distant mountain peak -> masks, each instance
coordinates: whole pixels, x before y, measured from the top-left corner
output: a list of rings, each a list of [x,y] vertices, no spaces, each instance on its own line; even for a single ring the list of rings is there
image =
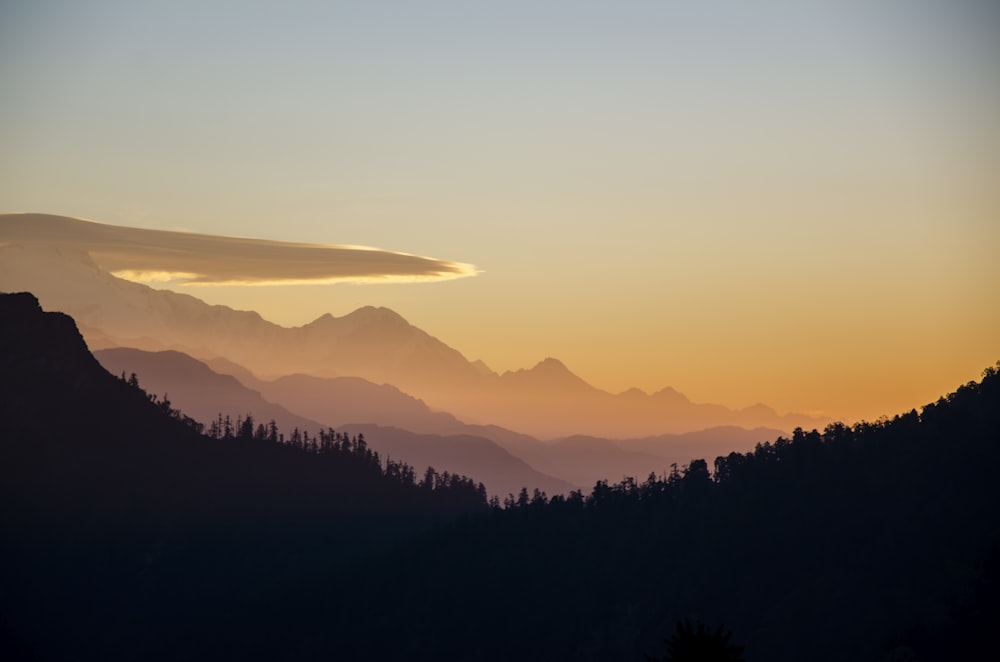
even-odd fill
[[[502,377],[507,383],[531,384],[548,388],[554,386],[578,388],[582,387],[591,388],[584,380],[575,374],[561,361],[551,357],[547,357],[531,368],[505,372]]]
[[[364,306],[340,317],[327,312],[304,326],[312,328],[323,328],[337,325],[349,327],[359,326],[366,327],[370,326],[387,327],[411,327],[410,323],[398,313],[386,307]]]
[[[572,374],[566,365],[558,359],[551,357],[547,357],[535,365],[531,370],[534,371],[552,374]]]
[[[667,400],[686,403],[690,402],[689,398],[672,387],[665,387],[653,394],[653,397],[662,400]]]
[[[366,324],[370,324],[384,326],[403,326],[408,327],[412,325],[402,316],[393,310],[387,307],[363,306],[344,316],[342,320]]]
[[[558,359],[552,357],[548,357],[535,364],[532,368],[518,370],[508,374],[530,376],[534,378],[553,379],[570,379],[576,381],[583,381],[579,377],[572,372],[563,362]]]
[[[740,410],[741,413],[762,415],[763,416],[777,416],[777,412],[771,407],[762,403],[756,403]]]
[[[347,317],[354,316],[371,317],[380,319],[383,318],[389,318],[404,319],[403,317],[391,309],[383,306],[379,306],[365,305],[351,312]]]

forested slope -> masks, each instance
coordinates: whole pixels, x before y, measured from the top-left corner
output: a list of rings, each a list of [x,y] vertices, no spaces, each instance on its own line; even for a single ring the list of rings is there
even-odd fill
[[[483,490],[470,479],[429,473],[420,481],[406,465],[384,465],[361,438],[334,433],[283,436],[268,425],[243,425],[205,437],[179,411],[99,368],[67,316],[42,312],[31,295],[0,296],[0,527],[0,646],[8,659],[77,660],[305,659],[384,660],[643,660],[643,653],[660,654],[678,619],[728,627],[749,660],[941,660],[995,651],[1000,533],[995,517],[1000,499],[1000,373],[993,368],[946,398],[890,420],[804,432],[710,461],[698,460],[671,474],[596,485],[590,493],[554,498],[523,492],[500,507],[487,508]]]
[[[328,430],[310,437],[297,432],[288,436],[249,421],[215,438],[200,435],[195,424],[165,402],[106,372],[87,350],[70,317],[42,312],[31,294],[0,295],[0,517],[4,540],[0,560],[0,647],[30,652],[40,659],[136,659],[201,657],[201,646],[237,623],[251,631],[275,616],[275,606],[244,621],[243,605],[254,596],[269,593],[299,578],[319,575],[455,514],[486,508],[484,488],[461,476],[431,475],[420,481],[406,465],[385,465],[363,440]]]
[[[336,627],[314,627],[313,634],[336,650],[346,641],[362,642],[346,656],[356,658],[377,645],[375,656],[396,659],[642,660],[642,653],[656,654],[680,618],[729,627],[749,660],[810,660],[959,659],[986,646],[995,651],[993,637],[1000,619],[997,590],[1000,535],[996,514],[1000,499],[1000,374],[989,368],[981,383],[970,383],[937,402],[887,421],[796,433],[749,452],[715,459],[712,474],[706,461],[696,461],[673,475],[611,485],[599,483],[590,495],[550,501],[524,494],[519,502],[436,533],[401,554],[378,561],[378,584],[334,623],[350,622],[351,637]],[[307,604],[309,590],[296,598]]]

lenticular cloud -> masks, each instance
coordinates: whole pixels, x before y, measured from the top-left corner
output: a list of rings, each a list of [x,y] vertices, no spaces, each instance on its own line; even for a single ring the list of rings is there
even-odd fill
[[[171,282],[196,285],[323,283],[344,281],[363,282],[394,282],[445,280],[473,275],[477,272],[472,265],[365,247],[299,243],[123,227],[66,217],[41,214],[2,214],[0,218],[0,244],[47,246],[85,251],[100,267],[124,278],[146,282]]]

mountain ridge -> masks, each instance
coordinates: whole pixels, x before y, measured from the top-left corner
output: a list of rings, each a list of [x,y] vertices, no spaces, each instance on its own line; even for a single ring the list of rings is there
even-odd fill
[[[133,349],[98,350],[95,354],[111,372],[136,372],[158,392],[169,391],[174,402],[189,415],[206,423],[214,419],[216,410],[235,416],[252,413],[259,423],[274,417],[284,429],[300,428],[311,432],[328,426],[340,430],[366,425],[394,431],[391,441],[380,435],[372,442],[374,449],[391,451],[393,456],[421,469],[428,465],[477,477],[493,492],[520,488],[507,482],[502,488],[493,480],[494,468],[487,462],[469,463],[466,451],[454,446],[456,437],[487,439],[547,478],[527,473],[522,479],[527,487],[542,487],[547,493],[592,485],[598,481],[617,480],[625,476],[641,478],[651,473],[661,475],[672,465],[686,465],[691,459],[705,455],[714,456],[750,450],[754,445],[781,436],[783,431],[771,428],[746,429],[735,426],[721,426],[689,433],[614,440],[592,435],[576,435],[546,442],[493,425],[470,425],[446,412],[431,411],[426,404],[389,385],[376,385],[356,377],[325,378],[295,374],[268,381],[258,379],[245,369],[231,362],[215,360],[221,373],[231,376],[256,393],[239,397],[223,390],[222,385],[202,377],[203,383],[165,379],[178,363],[197,363],[205,372],[212,366],[173,352],[150,353]],[[268,398],[265,407],[280,406],[311,421],[304,423],[261,408],[258,393]],[[440,449],[453,448],[458,456],[466,456],[466,463],[451,465]],[[409,439],[427,442],[428,448],[398,446],[407,435]],[[211,384],[219,393],[204,392]],[[159,359],[168,355],[175,357],[173,362]],[[530,480],[542,480],[538,485],[530,484]],[[551,479],[564,481],[558,486]],[[589,452],[596,447],[600,453]]]
[[[795,413],[780,415],[770,408],[732,409],[721,405],[694,403],[670,386],[649,395],[635,388],[616,395],[590,385],[557,359],[547,358],[526,369],[496,374],[481,361],[469,361],[463,354],[406,321],[401,315],[385,307],[365,306],[339,318],[327,313],[299,327],[285,327],[269,322],[258,313],[205,303],[194,297],[120,279],[104,271],[83,251],[11,244],[0,247],[0,290],[33,290],[47,309],[69,312],[96,347],[127,346],[153,350],[174,349],[200,359],[225,358],[250,369],[256,375],[272,378],[297,373],[326,377],[357,376],[375,383],[392,385],[437,409],[447,411],[472,424],[496,424],[541,438],[553,439],[574,434],[594,434],[614,438],[686,432],[724,423],[750,427],[763,425],[784,430],[820,425],[829,420]],[[6,215],[0,215],[1,230]]]
[[[425,405],[389,385],[376,385],[357,377],[322,378],[304,375],[291,375],[271,381],[253,379],[253,387],[230,374],[218,373],[205,363],[177,351],[149,352],[132,348],[117,348],[94,351],[94,355],[110,373],[136,374],[142,387],[169,397],[174,406],[207,426],[219,416],[232,419],[252,415],[256,423],[267,425],[271,419],[288,434],[294,429],[315,434],[332,427],[338,432],[365,433],[371,447],[384,457],[406,462],[421,475],[428,467],[458,475],[474,476],[493,494],[517,493],[522,487],[541,489],[550,494],[569,492],[579,486],[537,469],[486,435],[478,435],[448,413],[430,411]],[[418,430],[404,429],[398,426],[408,424]]]

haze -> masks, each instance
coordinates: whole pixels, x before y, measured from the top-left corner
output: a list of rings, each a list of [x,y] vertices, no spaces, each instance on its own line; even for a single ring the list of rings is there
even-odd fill
[[[5,2],[0,15],[0,211],[60,214],[128,227],[315,244],[376,246],[388,253],[438,257],[482,270],[476,277],[427,283],[247,286],[170,284],[170,288],[291,325],[369,305],[386,306],[462,353],[503,372],[555,355],[591,384],[612,391],[676,387],[695,400],[743,407],[762,400],[780,411],[822,412],[847,420],[889,414],[934,399],[998,359],[1000,268],[1000,90],[997,10],[988,2],[972,1],[858,2],[688,3],[299,3],[295,4],[154,2]]]

